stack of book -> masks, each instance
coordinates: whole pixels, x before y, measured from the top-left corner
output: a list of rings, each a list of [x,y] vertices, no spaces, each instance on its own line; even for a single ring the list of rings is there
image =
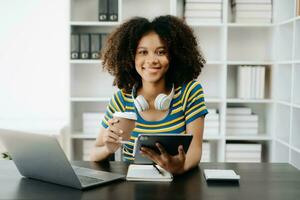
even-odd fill
[[[226,162],[261,162],[262,145],[260,144],[242,144],[234,143],[232,144],[226,144]]]
[[[89,156],[90,158],[90,154],[92,149],[95,144],[95,140],[83,140],[83,160],[86,161],[90,161]]]
[[[103,118],[105,113],[83,113],[83,133],[86,134],[91,134],[95,135],[98,134],[101,126],[101,122]]]
[[[238,66],[237,73],[237,97],[243,99],[264,99],[265,95],[265,73],[266,69],[265,66]]]
[[[226,129],[227,135],[257,135],[258,133],[258,115],[254,114],[252,114],[252,112],[251,108],[243,107],[235,107],[233,108],[227,108],[226,121]]]
[[[219,114],[216,109],[208,109],[209,114],[205,117],[205,123],[204,134],[205,136],[214,135],[218,135],[219,133],[220,122],[219,121]]]
[[[201,162],[210,162],[210,143],[208,142],[203,142],[202,147],[202,153]]]
[[[237,23],[271,23],[272,21],[272,0],[232,0],[232,7],[233,21]]]
[[[189,24],[206,23],[206,24],[221,23],[222,19],[222,0],[186,0],[185,7],[184,16],[187,23]]]

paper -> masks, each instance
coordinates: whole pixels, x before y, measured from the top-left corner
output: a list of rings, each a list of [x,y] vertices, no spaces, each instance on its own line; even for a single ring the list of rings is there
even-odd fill
[[[239,180],[240,178],[240,176],[236,174],[233,170],[228,170],[212,169],[205,169],[204,171],[204,175],[207,181],[208,180]]]

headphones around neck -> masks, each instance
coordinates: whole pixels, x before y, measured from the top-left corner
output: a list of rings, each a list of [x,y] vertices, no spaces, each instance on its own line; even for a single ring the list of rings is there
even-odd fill
[[[159,94],[155,99],[154,104],[155,109],[158,110],[165,110],[169,109],[170,105],[174,95],[174,86],[173,84],[172,89],[169,95],[167,95],[163,93]],[[139,95],[136,97],[135,97],[137,93],[136,91],[137,89],[137,85],[135,85],[132,90],[132,95],[135,107],[137,108],[138,112],[141,112],[146,110],[149,109],[149,105],[145,98],[141,95]]]

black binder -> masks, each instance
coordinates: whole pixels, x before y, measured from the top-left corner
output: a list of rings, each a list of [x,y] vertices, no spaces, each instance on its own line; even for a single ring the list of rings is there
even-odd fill
[[[71,59],[79,59],[79,50],[80,52],[79,45],[79,34],[71,34]]]
[[[99,34],[92,34],[90,35],[90,39],[91,55],[91,59],[99,59],[100,57],[101,40],[101,35]]]
[[[108,1],[110,0],[98,0],[98,8],[99,18],[98,16],[99,21],[108,21]]]
[[[118,0],[108,0],[108,20],[111,21],[118,21]]]
[[[91,57],[89,56],[90,50],[90,39],[89,34],[80,34],[80,58],[83,59],[88,59]]]

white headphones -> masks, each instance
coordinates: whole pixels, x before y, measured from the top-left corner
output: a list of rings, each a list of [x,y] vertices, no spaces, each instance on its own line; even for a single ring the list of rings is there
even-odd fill
[[[170,93],[171,94],[167,95],[162,93],[158,95],[155,99],[154,104],[156,110],[165,110],[169,109],[170,105],[174,95],[174,84]],[[135,85],[132,90],[132,95],[134,102],[134,104],[138,111],[141,112],[146,110],[149,109],[149,105],[145,98],[141,95],[138,95],[135,99],[136,93],[136,89],[137,89],[136,85]]]

